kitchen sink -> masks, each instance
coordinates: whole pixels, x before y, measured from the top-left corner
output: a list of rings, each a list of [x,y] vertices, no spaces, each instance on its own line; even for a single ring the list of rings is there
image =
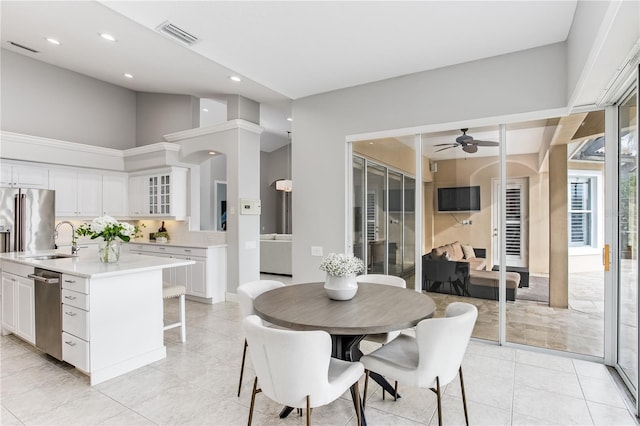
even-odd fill
[[[27,259],[36,260],[48,260],[59,259],[64,258],[77,257],[77,256],[61,254],[44,254],[42,255],[24,256],[23,258]]]

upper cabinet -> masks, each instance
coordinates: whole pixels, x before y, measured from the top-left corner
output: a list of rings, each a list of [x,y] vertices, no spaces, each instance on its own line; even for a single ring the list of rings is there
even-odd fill
[[[132,173],[129,182],[129,203],[131,216],[156,217],[165,217],[180,220],[186,219],[187,213],[187,168],[171,167],[165,169],[136,173]]]
[[[128,202],[128,175],[124,173],[118,174],[104,174],[102,177],[102,214],[114,217],[124,217],[129,215]]]
[[[4,187],[25,188],[34,188],[47,189],[49,186],[49,172],[47,168],[41,167],[34,167],[26,165],[20,165],[3,162],[0,165],[0,186]]]
[[[56,191],[56,217],[82,217],[93,218],[101,215],[102,193],[102,175],[98,173],[79,171],[72,169],[53,169],[51,172],[51,188]]]
[[[130,173],[73,167],[41,165],[3,159],[0,163],[0,186],[5,187],[40,188],[55,190],[56,217],[61,218],[92,219],[99,216],[107,215],[120,219],[166,218],[176,220],[185,220],[187,216],[188,169],[181,167],[167,167]]]

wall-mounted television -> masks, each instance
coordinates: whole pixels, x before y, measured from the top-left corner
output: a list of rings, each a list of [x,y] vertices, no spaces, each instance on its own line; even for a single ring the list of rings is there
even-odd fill
[[[468,186],[466,187],[450,187],[438,188],[438,212],[463,212],[480,211],[480,186]]]

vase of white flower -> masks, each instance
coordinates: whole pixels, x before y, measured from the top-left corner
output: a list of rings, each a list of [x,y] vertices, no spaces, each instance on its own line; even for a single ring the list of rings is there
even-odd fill
[[[136,237],[139,233],[139,228],[124,222],[120,222],[109,216],[103,216],[94,219],[90,224],[84,224],[79,227],[75,233],[79,236],[90,236],[92,240],[101,237],[103,241],[99,243],[98,253],[100,261],[107,263],[119,262],[120,252],[120,241],[128,242],[132,237]]]
[[[358,288],[356,278],[356,274],[364,269],[364,265],[361,259],[350,255],[331,253],[321,261],[320,269],[327,272],[327,274],[324,287],[329,297],[334,300],[349,300],[353,298],[357,292]]]
[[[104,263],[114,263],[119,261],[120,253],[120,242],[115,240],[105,240],[99,243],[98,253],[100,261]]]

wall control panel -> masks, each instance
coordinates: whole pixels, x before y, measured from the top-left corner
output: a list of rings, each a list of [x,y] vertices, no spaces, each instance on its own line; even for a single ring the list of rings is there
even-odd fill
[[[258,199],[240,199],[240,214],[245,215],[261,215],[261,201]]]

